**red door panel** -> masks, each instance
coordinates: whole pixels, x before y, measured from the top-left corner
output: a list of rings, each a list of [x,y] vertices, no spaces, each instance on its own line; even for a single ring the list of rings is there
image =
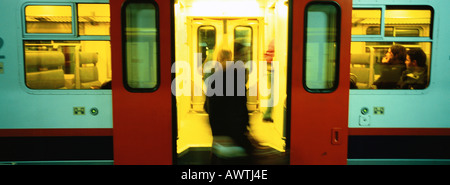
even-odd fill
[[[330,3],[329,1],[296,1],[294,0],[292,4],[292,18],[291,61],[291,121],[290,164],[346,164],[347,160],[348,110],[349,86],[350,37],[352,1],[347,0],[340,0],[331,3],[336,4],[340,11],[341,18],[340,23],[337,27],[340,31],[340,43],[337,47],[338,51],[339,64],[338,71],[339,76],[337,88],[333,91],[327,92],[309,92],[304,86],[304,62],[306,47],[304,31],[305,27],[305,9],[312,3],[318,4],[323,3]]]
[[[172,117],[171,113],[172,109],[171,96],[171,65],[172,61],[171,46],[172,42],[171,37],[171,6],[170,1],[163,0],[149,1],[135,1],[138,2],[155,3],[159,20],[159,43],[156,44],[159,48],[159,65],[157,69],[159,72],[159,84],[154,92],[131,92],[126,89],[124,83],[124,69],[123,52],[126,52],[123,46],[122,19],[122,7],[125,0],[114,0],[110,2],[111,4],[111,28],[112,68],[113,80],[112,84],[113,110],[113,122],[114,164],[124,164],[128,165],[139,164],[145,165],[150,164],[172,164]]]

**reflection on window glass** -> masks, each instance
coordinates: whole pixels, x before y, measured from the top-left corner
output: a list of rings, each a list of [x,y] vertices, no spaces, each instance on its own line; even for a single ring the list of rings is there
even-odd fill
[[[385,36],[402,37],[409,37],[413,36],[418,37],[430,37],[431,15],[431,10],[407,9],[387,9],[385,13],[385,21],[386,27],[385,32]]]
[[[310,90],[331,90],[337,87],[337,71],[338,65],[336,61],[338,57],[336,50],[336,46],[338,43],[339,36],[337,34],[338,24],[338,12],[337,7],[333,4],[312,4],[307,7],[307,21],[305,30],[306,32],[306,48],[304,65],[305,69],[304,79],[306,88]]]
[[[124,48],[126,48],[125,52],[126,60],[125,58],[126,78],[126,86],[133,89],[153,89],[157,87],[158,80],[157,67],[158,58],[157,57],[158,52],[157,43],[158,31],[156,26],[157,24],[156,20],[157,11],[154,5],[150,3],[128,3],[125,8],[125,29],[124,36],[126,40]]]
[[[389,26],[385,28],[385,36],[392,37],[418,37],[422,36],[420,34],[422,29],[420,26],[406,27],[399,27]]]
[[[249,26],[239,26],[235,28],[234,33],[234,42],[235,40],[234,49],[234,60],[236,61],[240,61],[247,62],[252,60],[252,28]]]
[[[216,31],[214,27],[212,26],[200,26],[198,29],[198,42],[197,53],[201,53],[202,57],[202,61],[203,63],[214,60],[213,59],[212,57],[214,52],[216,41]]]
[[[351,42],[351,75],[354,85],[353,89],[381,89],[376,85],[379,83],[380,79],[385,82],[388,81],[394,84],[388,89],[425,89],[429,82],[429,75],[431,63],[430,59],[431,55],[431,42],[404,42],[400,43],[390,42]],[[404,67],[398,67],[401,65],[392,65],[388,63],[384,63],[383,60],[393,45],[400,45],[404,47],[406,51],[403,63]],[[412,52],[420,49],[424,52],[421,57],[417,57],[422,54],[413,54]],[[391,49],[391,54],[396,55],[401,52],[394,51],[396,49]],[[414,64],[408,65],[407,58],[412,59]]]
[[[351,34],[354,35],[380,35],[381,15],[381,9],[353,9],[352,14],[352,30]]]
[[[109,35],[110,25],[110,11],[109,4],[78,4],[78,35]]]
[[[34,89],[99,89],[103,83],[110,81],[111,77],[110,41],[24,41],[25,57],[25,61],[26,83],[29,88]]]
[[[26,32],[29,33],[72,33],[72,10],[71,6],[64,6],[30,5],[25,7],[26,25]]]

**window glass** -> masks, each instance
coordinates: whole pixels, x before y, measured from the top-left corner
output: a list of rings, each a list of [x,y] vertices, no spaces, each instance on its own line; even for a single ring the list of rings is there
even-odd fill
[[[24,58],[25,82],[27,87],[31,89],[110,89],[111,73],[111,48],[109,39],[90,36],[88,40],[80,40],[78,35],[63,35],[64,40],[48,40],[48,35],[55,34],[73,34],[73,30],[72,26],[79,24],[80,35],[109,35],[109,4],[77,4],[73,3],[72,5],[29,5],[25,7],[26,29],[26,33],[32,34],[37,33],[46,33],[47,37],[38,34],[34,35],[33,40],[25,39],[30,35],[25,35],[24,44]],[[72,18],[72,14],[79,16],[77,22]],[[78,12],[72,12],[74,6],[77,6]],[[41,36],[46,38],[39,40]]]
[[[338,31],[339,17],[337,7],[333,4],[312,4],[307,7],[306,16],[306,25],[305,32],[306,44],[304,68],[305,68],[304,79],[305,87],[309,90],[323,90],[328,91],[336,88],[338,79],[337,75],[338,63],[337,64],[338,56],[337,47],[339,38]]]
[[[158,63],[158,47],[157,11],[156,7],[150,3],[131,3],[126,4],[124,13],[125,15],[125,29],[123,33],[125,38],[124,46],[125,50],[125,62],[126,76],[125,74],[126,87],[133,89],[153,89],[157,87],[158,81],[158,75],[157,71]]]
[[[110,11],[109,4],[79,4],[77,9],[78,13],[78,35],[109,35],[110,27]]]
[[[414,36],[419,37],[430,37],[431,15],[431,10],[409,9],[387,9],[385,13],[385,36],[400,37],[410,37]]]
[[[25,7],[26,27],[26,33],[72,33],[72,6],[63,6],[41,5],[30,5]]]
[[[380,35],[381,15],[381,9],[353,9],[352,14],[352,35]]]
[[[198,42],[197,53],[201,53],[202,57],[202,62],[204,63],[213,60],[213,55],[215,47],[216,41],[216,32],[215,27],[211,26],[200,26],[198,29]]]
[[[350,87],[354,89],[422,89],[426,88],[429,82],[429,67],[431,63],[430,59],[431,55],[431,42],[404,42],[400,43],[392,42],[352,42],[351,47],[351,66],[350,70],[351,74],[351,78],[355,86]],[[400,49],[391,49],[393,45],[404,47],[405,51],[402,64],[386,63],[382,61],[389,55],[396,55],[400,56],[401,52],[395,51]],[[406,54],[408,58],[417,64],[417,66],[408,64]],[[422,56],[420,51],[416,52],[418,49],[423,51]],[[387,54],[391,50],[391,54]]]
[[[392,36],[399,37],[420,37],[421,35],[421,30],[422,30],[420,26],[410,27],[399,27],[389,26],[385,28],[385,36],[394,37]]]
[[[234,49],[234,61],[240,61],[247,62],[252,60],[252,28],[249,26],[237,26],[234,31],[234,42],[235,40]]]
[[[24,41],[26,83],[29,88],[34,89],[100,89],[103,84],[111,80],[111,64],[110,41],[56,41],[40,41],[34,40],[32,41]]]
[[[351,88],[356,89],[425,89],[429,83],[431,60],[431,41],[424,41],[424,37],[431,37],[432,19],[432,10],[430,7],[416,6],[387,6],[383,13],[385,16],[383,42],[379,42],[371,40],[366,41],[359,39],[358,42],[352,42],[351,47]],[[376,26],[371,26],[357,25],[353,24],[355,30],[364,30],[368,34],[379,34],[380,27]],[[395,37],[409,37],[408,41],[403,39],[399,43],[399,38]],[[356,20],[358,16],[351,19]],[[352,35],[356,35],[353,31]]]

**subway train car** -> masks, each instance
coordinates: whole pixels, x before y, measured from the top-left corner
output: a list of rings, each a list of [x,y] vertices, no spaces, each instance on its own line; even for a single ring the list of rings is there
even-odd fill
[[[373,164],[450,164],[450,72],[450,36],[447,32],[450,2],[442,0],[172,0],[5,0],[0,2],[0,164],[156,164],[173,165],[212,164],[211,153],[227,141],[212,135],[208,112],[204,110],[209,96],[206,90],[212,78],[206,74],[217,67],[218,53],[224,50],[230,51],[231,60],[244,64],[249,80],[245,83],[249,125],[249,136],[258,147],[252,164],[278,165],[325,164],[352,165]]]

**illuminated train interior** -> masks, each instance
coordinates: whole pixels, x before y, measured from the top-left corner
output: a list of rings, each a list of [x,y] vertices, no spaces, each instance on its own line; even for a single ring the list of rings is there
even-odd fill
[[[215,142],[205,109],[207,78],[204,68],[217,59],[217,53],[222,50],[230,50],[234,61],[242,61],[256,80],[245,83],[247,90],[254,88],[256,93],[246,93],[250,135],[258,144],[260,153],[259,164],[450,164],[450,101],[447,97],[450,92],[449,59],[450,37],[448,20],[450,3],[446,1],[394,0],[313,1],[279,0],[158,0],[152,1],[122,0],[118,1],[100,0],[19,0],[0,1],[0,102],[0,164],[138,164],[140,159],[145,164],[210,164],[211,151]],[[402,45],[407,53],[418,48],[422,50],[425,58],[422,70],[403,74],[417,80],[421,74],[421,86],[400,86],[397,79],[393,88],[381,88],[380,81],[386,79],[384,57],[393,51],[392,45]],[[404,60],[415,61],[411,53]],[[323,148],[316,146],[327,143]]]
[[[178,1],[175,5],[175,35],[176,61],[189,61],[191,66],[198,66],[195,53],[202,53],[202,61],[212,60],[215,49],[228,49],[232,51],[236,60],[239,49],[235,48],[237,43],[243,44],[247,50],[243,61],[264,61],[264,57],[271,41],[273,41],[274,54],[273,60],[279,62],[280,73],[278,102],[283,102],[286,97],[287,41],[287,28],[288,4],[283,1],[236,1],[232,3],[222,2],[218,5],[213,6],[211,1],[191,1]],[[178,133],[177,148],[177,153],[183,154],[183,152],[210,148],[213,140],[209,126],[208,115],[204,110],[205,94],[198,96],[191,92],[191,96],[177,96]],[[263,115],[268,106],[261,105],[260,99],[268,99],[260,94],[256,96],[248,96],[247,105],[249,112],[251,133],[261,144],[271,148],[281,156],[285,151],[285,132],[284,111],[285,107],[283,103],[279,103],[272,108],[273,122],[267,123],[263,122]],[[191,72],[192,79],[203,78],[194,67]],[[194,82],[190,83],[194,86],[202,85]],[[258,70],[257,66],[253,67]]]

